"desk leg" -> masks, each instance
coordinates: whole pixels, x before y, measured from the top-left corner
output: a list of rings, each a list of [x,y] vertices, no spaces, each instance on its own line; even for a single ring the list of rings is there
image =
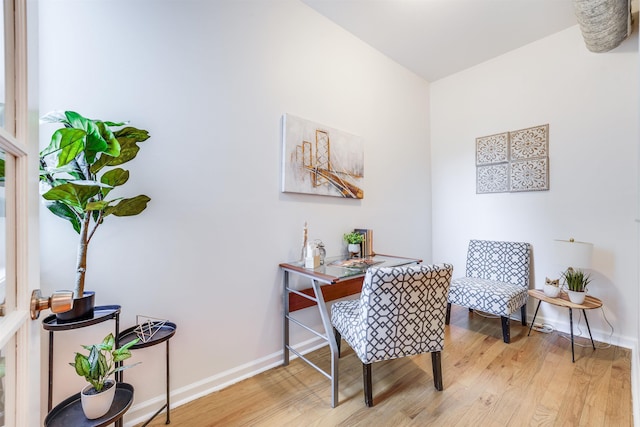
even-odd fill
[[[588,330],[592,344],[592,346],[594,350],[596,349],[594,341],[592,336],[587,318],[586,312],[583,308],[583,313]]]
[[[325,330],[326,338],[329,343],[331,354],[331,372],[332,394],[332,401],[331,406],[334,407],[338,406],[338,362],[339,360],[337,343],[334,335],[329,313],[321,290],[320,283],[312,278],[312,284],[317,302],[318,307],[323,325]]]
[[[569,307],[570,321],[570,329],[571,339],[572,359],[573,364],[575,361],[574,344],[573,325],[572,313],[572,309],[573,308]]]
[[[538,311],[542,301],[540,299],[539,301],[535,311],[533,319],[531,322],[529,329],[528,336],[530,336],[530,333],[534,324],[535,320],[537,316]]]
[[[283,311],[284,309],[283,318],[283,366],[287,366],[289,363],[289,300],[289,272],[284,270],[283,275]]]

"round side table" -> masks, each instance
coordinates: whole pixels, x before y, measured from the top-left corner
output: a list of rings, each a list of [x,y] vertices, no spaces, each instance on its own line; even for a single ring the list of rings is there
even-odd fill
[[[156,329],[152,336],[145,341],[141,341],[130,347],[130,350],[136,350],[156,345],[165,342],[166,344],[166,400],[164,405],[156,411],[157,412],[143,424],[142,427],[147,425],[159,414],[166,408],[166,420],[165,424],[170,424],[170,363],[169,340],[175,333],[177,327],[175,323],[168,322],[152,322],[151,327]],[[124,330],[119,337],[119,345],[124,345],[139,337],[135,330],[141,325],[137,325]]]
[[[80,393],[75,394],[63,401],[51,410],[45,418],[44,423],[44,427],[101,427],[106,426],[121,419],[132,403],[134,390],[132,385],[124,383],[116,383],[116,391],[113,404],[107,414],[100,418],[91,420],[86,418],[82,409]]]

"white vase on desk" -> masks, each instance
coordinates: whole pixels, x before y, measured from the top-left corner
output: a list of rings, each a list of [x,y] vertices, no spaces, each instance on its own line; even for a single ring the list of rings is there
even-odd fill
[[[351,257],[353,257],[357,256],[360,251],[360,244],[348,244],[348,250]]]
[[[575,304],[583,304],[584,301],[586,297],[586,292],[580,291],[573,291],[569,290],[567,291],[570,301]]]

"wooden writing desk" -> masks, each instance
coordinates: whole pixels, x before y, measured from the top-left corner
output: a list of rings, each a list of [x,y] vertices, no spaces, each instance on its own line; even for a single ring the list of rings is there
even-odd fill
[[[338,352],[337,345],[332,329],[329,312],[326,302],[361,292],[362,282],[367,269],[371,266],[390,267],[418,263],[422,260],[411,258],[404,258],[386,255],[376,255],[363,261],[358,265],[344,266],[345,258],[326,258],[325,264],[315,269],[306,269],[301,262],[282,263],[278,266],[283,270],[284,340],[284,366],[289,365],[289,354],[293,353],[331,380],[332,386],[332,407],[336,407],[338,403]],[[290,322],[302,327],[328,342],[331,350],[331,372],[327,373],[290,346],[289,341],[289,330]],[[317,304],[323,326],[325,332],[318,332],[291,316],[291,312]],[[290,288],[289,274],[293,274],[310,279],[312,287],[302,290]]]

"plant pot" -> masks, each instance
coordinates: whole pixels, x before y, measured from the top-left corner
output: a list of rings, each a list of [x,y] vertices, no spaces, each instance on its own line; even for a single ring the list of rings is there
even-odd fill
[[[575,304],[582,304],[584,301],[586,297],[586,292],[574,291],[568,290],[570,291],[567,291],[570,301]]]
[[[360,252],[360,244],[348,244],[348,250],[351,256],[354,257]]]
[[[555,298],[556,296],[557,298],[560,293],[560,288],[559,286],[555,286],[544,284],[543,286],[544,294],[549,297]]]
[[[94,313],[95,299],[95,292],[91,291],[85,291],[82,298],[74,298],[73,305],[71,310],[59,313],[56,314],[56,318],[59,323],[67,323],[76,321],[89,319],[93,317]]]
[[[81,405],[86,418],[91,419],[99,418],[106,414],[110,409],[114,399],[116,390],[116,385],[114,379],[110,379],[105,382],[105,386],[101,392],[96,393],[92,385],[88,385],[81,390]],[[108,389],[104,389],[110,384],[111,384]]]

